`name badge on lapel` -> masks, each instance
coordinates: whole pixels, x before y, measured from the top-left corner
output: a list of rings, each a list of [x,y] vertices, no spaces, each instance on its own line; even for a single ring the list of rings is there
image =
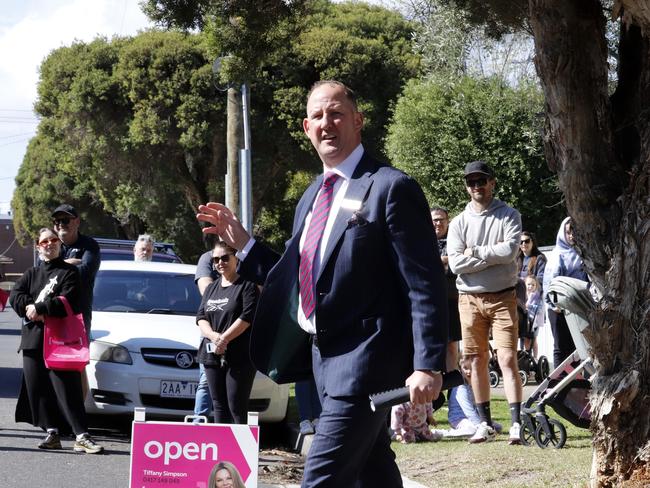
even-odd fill
[[[349,210],[356,211],[360,210],[362,206],[362,202],[359,200],[346,199],[344,198],[341,203],[341,208]]]

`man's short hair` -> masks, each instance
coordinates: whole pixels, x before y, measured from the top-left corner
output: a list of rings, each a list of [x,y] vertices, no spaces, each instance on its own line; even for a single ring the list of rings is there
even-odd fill
[[[307,98],[307,102],[314,91],[318,88],[324,85],[329,85],[336,86],[342,88],[345,96],[352,104],[355,110],[358,111],[357,102],[357,98],[355,92],[345,84],[339,81],[335,80],[319,80],[313,84],[308,93]]]
[[[437,211],[445,213],[449,218],[449,212],[446,208],[437,206],[435,206],[430,208],[430,213],[432,213]]]

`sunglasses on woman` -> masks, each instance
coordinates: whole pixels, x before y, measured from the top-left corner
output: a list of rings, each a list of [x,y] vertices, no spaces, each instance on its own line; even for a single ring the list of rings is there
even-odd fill
[[[219,263],[220,261],[224,263],[224,264],[229,262],[231,254],[226,254],[222,256],[213,256],[212,260],[215,265]]]
[[[56,237],[51,237],[53,238],[48,238],[38,242],[38,246],[44,246],[50,244],[54,244],[60,241],[60,239]]]
[[[527,244],[531,242],[531,239],[529,238],[525,239],[522,239],[520,242],[520,244]]]

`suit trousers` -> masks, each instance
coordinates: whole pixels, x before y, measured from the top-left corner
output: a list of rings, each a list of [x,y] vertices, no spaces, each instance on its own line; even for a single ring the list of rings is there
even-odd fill
[[[395,461],[395,455],[390,446],[390,439],[387,428],[387,418],[389,410],[375,412],[371,411],[367,395],[339,397],[330,397],[323,389],[323,382],[319,375],[321,357],[318,348],[314,345],[312,349],[315,379],[321,396],[322,410],[314,439],[306,462],[302,488],[377,488],[399,488],[403,487],[400,473]]]

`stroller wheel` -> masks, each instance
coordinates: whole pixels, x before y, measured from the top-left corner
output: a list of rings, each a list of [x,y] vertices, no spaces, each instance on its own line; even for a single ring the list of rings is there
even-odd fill
[[[489,374],[490,387],[495,388],[499,385],[500,378],[497,372],[490,369]]]
[[[541,383],[549,374],[550,370],[549,362],[546,356],[540,356],[538,360],[536,369],[535,374],[535,378],[537,383]]]
[[[534,441],[535,433],[531,430],[526,422],[521,424],[520,435],[520,440],[522,444],[526,446],[530,446]]]
[[[521,379],[522,386],[526,386],[528,382],[528,375],[525,371],[521,370],[519,370],[519,374]]]
[[[566,430],[562,423],[554,419],[548,419],[550,430],[550,435],[545,432],[544,427],[541,423],[538,424],[535,431],[535,441],[540,448],[544,449],[550,446],[554,448],[559,449],[564,446],[567,437]]]

